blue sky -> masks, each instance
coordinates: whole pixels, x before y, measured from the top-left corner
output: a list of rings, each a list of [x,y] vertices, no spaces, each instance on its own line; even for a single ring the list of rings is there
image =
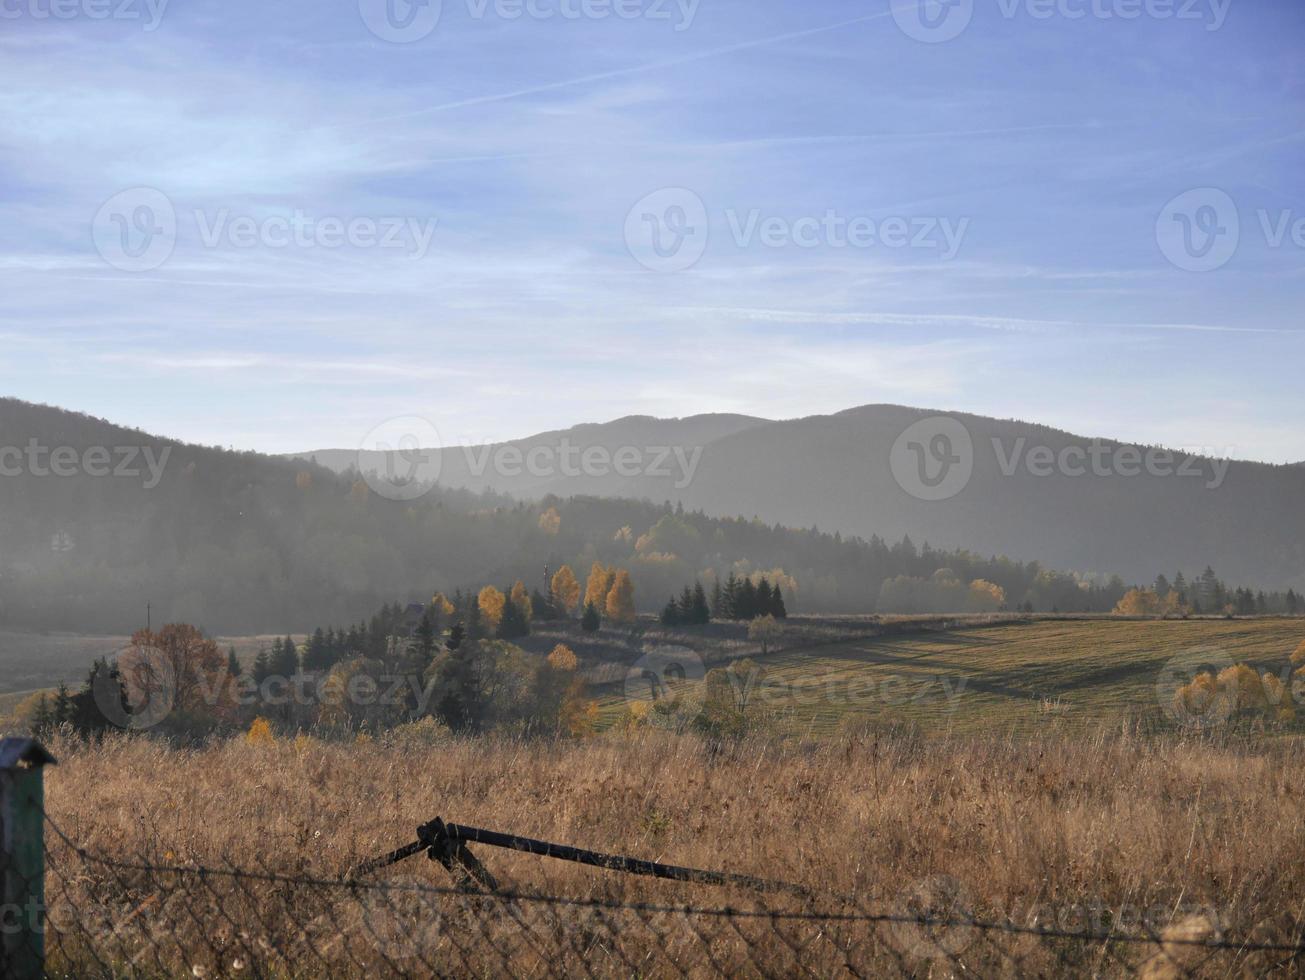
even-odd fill
[[[413,10],[365,1],[170,0],[0,0],[0,391],[201,442],[273,451],[353,445],[390,416],[425,415],[447,443],[500,438],[623,415],[733,411],[785,418],[883,401],[1030,419],[1069,429],[1275,461],[1305,460],[1302,387],[1305,361],[1305,6],[1296,0],[950,0],[956,7],[880,2],[585,0],[454,0]]]

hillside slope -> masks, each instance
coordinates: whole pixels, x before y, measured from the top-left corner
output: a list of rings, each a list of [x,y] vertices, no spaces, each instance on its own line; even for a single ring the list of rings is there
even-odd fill
[[[449,487],[491,488],[522,499],[578,493],[666,500],[711,514],[759,517],[763,522],[897,540],[904,535],[939,547],[1010,556],[1083,572],[1118,573],[1130,580],[1148,581],[1160,571],[1198,573],[1208,564],[1229,580],[1267,589],[1305,588],[1305,469],[1175,454],[1170,462],[1159,455],[1148,473],[1146,447],[1084,437],[1038,425],[956,413],[947,416],[963,426],[972,447],[973,475],[955,495],[945,500],[918,499],[895,475],[891,462],[895,444],[910,426],[940,416],[938,412],[891,405],[869,405],[832,415],[771,422],[735,416],[709,416],[686,420],[641,420],[637,432],[625,431],[621,422],[542,434],[512,444],[522,447],[631,446],[650,464],[649,446],[677,447],[660,471],[627,477],[555,474],[545,478],[488,463],[475,479],[467,475],[466,459],[485,461],[486,447],[444,449],[439,482]],[[336,469],[378,466],[378,455],[339,452],[315,457]],[[1040,453],[1058,459],[1068,449],[1070,466],[1062,472],[1057,461],[1045,476]],[[1093,452],[1101,463],[1093,473]]]
[[[1039,566],[921,549],[873,538],[863,541],[678,510],[665,503],[583,496],[525,504],[486,492],[438,486],[409,499],[392,499],[385,486],[305,462],[180,443],[54,408],[0,399],[0,446],[65,448],[78,462],[65,477],[51,471],[48,457],[0,479],[0,628],[125,633],[143,625],[148,602],[156,623],[186,620],[216,633],[299,632],[370,616],[385,602],[428,600],[434,592],[522,582],[545,590],[544,571],[569,563],[582,581],[595,561],[626,567],[634,579],[637,608],[651,613],[698,578],[708,587],[729,575],[766,572],[782,582],[792,611],[874,612],[884,580],[906,575],[921,581],[948,567],[962,584],[981,577],[1002,587],[1013,604],[1029,598],[1037,608],[1109,608],[1122,592],[1122,582],[1090,593],[1069,578],[1040,576]],[[685,420],[682,431],[717,437],[711,446],[747,435],[756,421],[737,418]],[[615,441],[659,438],[663,431],[654,420],[623,420],[622,431],[606,433]],[[135,454],[123,473],[116,472],[128,449]],[[97,453],[109,456],[106,473]]]

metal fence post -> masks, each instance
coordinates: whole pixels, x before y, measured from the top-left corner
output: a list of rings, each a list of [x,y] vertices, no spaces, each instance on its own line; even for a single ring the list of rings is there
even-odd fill
[[[4,980],[37,980],[44,975],[45,929],[43,767],[56,761],[38,742],[24,738],[0,739],[0,977]]]

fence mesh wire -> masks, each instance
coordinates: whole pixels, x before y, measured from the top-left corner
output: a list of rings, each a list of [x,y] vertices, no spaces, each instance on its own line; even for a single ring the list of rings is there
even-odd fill
[[[717,902],[676,904],[679,885],[665,884],[666,901],[646,903],[540,894],[471,892],[452,885],[443,867],[419,857],[362,881],[343,881],[288,874],[267,866],[195,866],[127,860],[90,853],[46,818],[46,971],[52,977],[368,977],[451,976],[594,977],[1037,977],[1066,976],[1174,978],[1305,975],[1305,947],[1292,921],[1224,924],[1207,915],[1178,917],[1164,924],[1112,922],[1105,930],[1065,928],[1042,922],[986,918],[960,906],[945,885],[925,887],[886,908],[861,907],[860,903],[716,890]]]

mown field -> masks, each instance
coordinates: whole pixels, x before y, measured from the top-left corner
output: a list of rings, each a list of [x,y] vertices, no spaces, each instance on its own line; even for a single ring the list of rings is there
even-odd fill
[[[752,695],[784,734],[825,736],[856,720],[909,725],[930,733],[1026,730],[1050,724],[1082,728],[1162,714],[1162,693],[1173,688],[1163,682],[1205,664],[1250,663],[1260,671],[1281,672],[1295,647],[1305,639],[1305,618],[1164,621],[1103,619],[1038,618],[1030,621],[907,632],[815,643],[781,641],[781,648],[763,657],[752,644],[702,643],[688,630],[662,638],[696,652],[707,669],[747,655],[762,669]],[[627,703],[623,676],[598,687],[604,724],[616,723]],[[901,619],[887,628],[908,631],[920,625]],[[700,688],[694,675],[685,682],[690,693]]]

